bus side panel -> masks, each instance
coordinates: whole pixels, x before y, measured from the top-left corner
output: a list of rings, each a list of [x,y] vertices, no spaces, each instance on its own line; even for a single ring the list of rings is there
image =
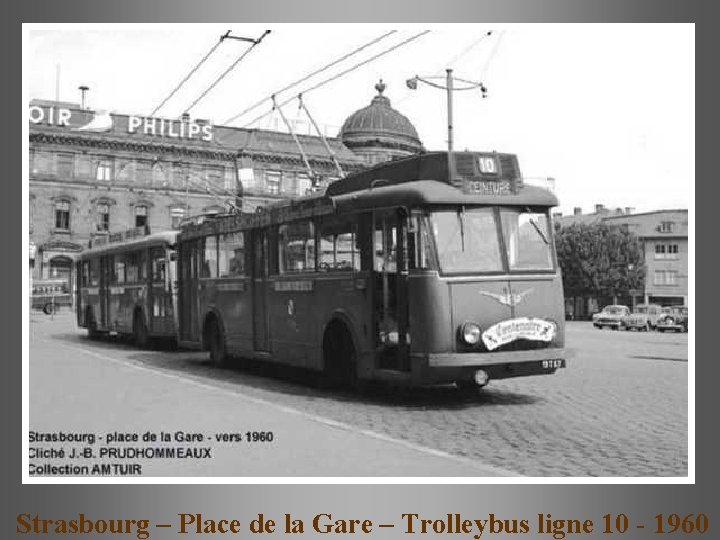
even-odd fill
[[[318,298],[316,288],[318,281],[312,273],[271,277],[268,283],[267,306],[270,324],[270,347],[273,360],[284,364],[317,369],[322,368],[322,360],[318,352],[317,334],[318,334],[319,315],[327,304]]]

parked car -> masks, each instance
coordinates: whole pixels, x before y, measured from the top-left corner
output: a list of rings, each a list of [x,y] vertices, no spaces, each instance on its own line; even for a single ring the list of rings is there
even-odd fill
[[[46,314],[51,314],[63,306],[67,307],[72,306],[72,297],[69,288],[68,281],[63,279],[50,279],[46,280],[35,280],[32,284],[31,308],[37,310],[41,310]]]
[[[601,312],[594,314],[592,317],[593,326],[601,329],[606,326],[616,330],[621,327],[623,318],[630,315],[630,311],[627,306],[619,305],[608,305],[603,308]]]
[[[635,329],[639,331],[643,330],[645,331],[654,330],[656,327],[658,319],[662,316],[662,307],[656,304],[639,304],[633,313],[623,318],[622,323],[623,327],[627,330]]]
[[[663,315],[657,320],[657,330],[661,332],[669,331],[684,332],[688,332],[688,307],[684,306],[671,306],[663,308]]]

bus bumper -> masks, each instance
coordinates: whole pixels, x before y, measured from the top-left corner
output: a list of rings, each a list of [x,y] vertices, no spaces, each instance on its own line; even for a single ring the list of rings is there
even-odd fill
[[[473,381],[478,370],[485,370],[489,381],[508,378],[555,373],[557,369],[566,367],[567,351],[563,348],[550,348],[523,351],[476,353],[411,353],[411,370],[404,374],[405,383],[414,386],[460,383],[467,383]]]

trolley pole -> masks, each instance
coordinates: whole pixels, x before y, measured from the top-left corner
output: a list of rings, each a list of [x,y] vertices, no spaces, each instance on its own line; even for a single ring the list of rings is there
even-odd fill
[[[453,69],[447,67],[445,78],[445,84],[432,81],[438,79],[442,80],[442,76],[434,77],[421,77],[416,75],[406,81],[407,87],[412,90],[417,90],[418,82],[422,82],[433,87],[445,90],[447,98],[448,164],[450,180],[453,181],[457,177],[457,173],[455,165],[454,146],[453,103],[453,92],[463,90],[473,90],[480,89],[482,99],[487,97],[487,89],[482,82],[480,82],[457,78],[453,77]],[[460,86],[455,86],[456,81],[461,82]]]
[[[446,72],[447,106],[448,128],[448,152],[453,152],[453,98],[452,100],[453,86],[452,69],[447,69]]]
[[[455,161],[453,151],[453,82],[452,69],[446,69],[446,76],[447,102],[448,130],[448,165],[451,182],[455,179],[456,175]]]

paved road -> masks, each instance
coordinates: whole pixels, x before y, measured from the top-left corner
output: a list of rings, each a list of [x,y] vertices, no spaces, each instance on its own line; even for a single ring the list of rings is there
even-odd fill
[[[531,476],[686,476],[688,472],[688,362],[688,335],[594,330],[589,323],[568,323],[568,347],[574,354],[568,368],[553,375],[496,381],[483,390],[462,393],[451,389],[430,389],[406,393],[380,392],[357,394],[318,389],[301,381],[245,369],[215,369],[207,364],[205,354],[182,351],[143,351],[115,341],[90,342],[67,314],[51,318],[35,314],[31,315],[31,428],[51,429],[59,425],[88,426],[99,431],[115,429],[216,432],[225,431],[273,431],[276,439],[271,445],[216,444],[210,469],[188,466],[183,474],[230,475],[273,475],[476,476],[508,472]],[[153,465],[158,474],[178,474],[176,465]],[[57,386],[70,384],[75,389],[65,393]]]

